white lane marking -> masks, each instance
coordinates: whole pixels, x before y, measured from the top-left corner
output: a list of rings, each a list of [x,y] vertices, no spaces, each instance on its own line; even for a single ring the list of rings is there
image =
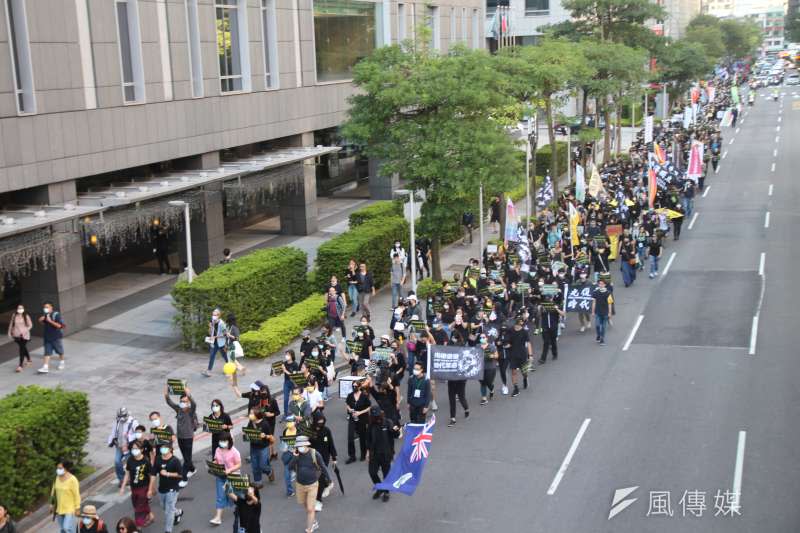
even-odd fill
[[[672,252],[672,253],[661,275],[661,279],[666,276],[675,258],[676,254],[676,252]]]
[[[779,124],[776,128],[776,132],[780,132],[780,128],[781,128]]]
[[[736,132],[737,135],[740,131],[740,127],[737,127]]]
[[[726,155],[727,157],[728,152],[727,150],[723,153],[722,158],[723,159],[725,159]]]
[[[700,213],[696,211],[692,217],[692,218],[688,227],[689,231],[690,230],[693,228],[694,224],[696,221],[699,214]]]
[[[645,315],[639,315],[637,320],[622,349],[623,351],[627,351],[629,348],[642,322]],[[675,254],[673,251],[673,255],[670,260],[670,264]],[[666,274],[666,269],[662,275],[662,276]],[[668,264],[667,269],[670,268]]]
[[[755,355],[756,349],[759,316],[757,314],[753,317],[751,329],[750,342],[748,354],[751,355]]]
[[[779,143],[780,136],[776,136],[775,139],[775,143]]]
[[[765,264],[765,252],[760,253],[759,268],[759,276],[764,276]]]
[[[711,186],[707,186],[702,196],[704,198],[705,198],[711,189]]]
[[[732,511],[738,513],[740,512],[741,504],[741,491],[743,464],[746,442],[746,431],[740,429],[738,436],[737,450],[733,484],[733,499],[731,507]]]
[[[768,192],[768,196],[772,196],[773,192],[773,184],[770,184]]]
[[[773,157],[777,157],[778,150],[777,149],[777,148],[773,150]]]
[[[779,116],[778,119],[778,123],[780,123],[782,119],[783,118]]]
[[[774,161],[771,165],[771,172],[775,172],[776,164]]]
[[[734,142],[735,138],[732,138],[729,143],[729,145],[732,145]]]
[[[768,210],[765,215],[764,226],[765,229],[769,228],[770,220],[770,213]]]
[[[575,438],[551,484],[547,492],[548,495],[553,495],[556,491],[560,482],[563,477],[582,438],[591,420],[592,419],[586,418],[582,424]]]
[[[756,351],[759,319],[762,306],[765,294],[766,285],[765,264],[765,253],[762,253],[760,258],[759,267],[759,275],[761,282],[760,294],[755,314],[753,318],[751,329],[750,343],[748,353],[750,355],[755,355]]]

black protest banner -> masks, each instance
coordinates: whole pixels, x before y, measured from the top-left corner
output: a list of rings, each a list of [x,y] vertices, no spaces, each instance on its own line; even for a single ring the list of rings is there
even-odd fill
[[[208,469],[208,473],[216,477],[222,478],[226,478],[226,474],[224,465],[215,462],[211,460],[206,460],[206,464]]]
[[[376,361],[380,361],[389,362],[391,357],[393,354],[393,350],[390,348],[384,348],[380,347],[374,349],[371,355],[371,360]]]
[[[362,343],[354,340],[346,340],[347,351],[352,354],[356,356],[360,356],[362,349]]]
[[[432,379],[457,380],[482,379],[483,374],[484,352],[476,347],[428,345],[428,363],[427,368]]]
[[[210,417],[204,417],[203,421],[208,431],[212,433],[219,433],[224,430],[224,423],[221,419],[217,419]]]
[[[272,374],[272,375],[277,376],[279,376],[283,374],[283,362],[281,361],[276,361],[271,364]]]
[[[295,386],[305,387],[307,383],[307,380],[304,374],[300,372],[295,373],[290,373],[289,378]]]
[[[262,432],[259,428],[253,428],[245,427],[242,429],[243,437],[244,441],[257,443],[262,442],[266,440],[261,437]]]
[[[168,390],[170,395],[174,395],[178,396],[184,394],[185,391],[186,381],[182,379],[167,379],[167,384]]]
[[[567,312],[579,312],[590,313],[592,304],[592,286],[589,284],[578,284],[580,285],[571,286],[567,285],[566,288],[565,307]]]
[[[230,484],[232,489],[237,492],[244,492],[249,488],[250,483],[248,475],[244,474],[227,474],[227,480]]]
[[[166,428],[162,429],[157,428],[153,428],[151,431],[155,438],[159,442],[164,442],[171,443],[174,434],[171,430]]]

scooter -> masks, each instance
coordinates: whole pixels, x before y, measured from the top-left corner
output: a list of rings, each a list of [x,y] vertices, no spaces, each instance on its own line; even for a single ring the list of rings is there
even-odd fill
[[[748,98],[748,105],[752,107],[754,105],[755,97],[754,93],[750,93],[749,97]]]
[[[776,91],[772,93],[772,97],[775,102],[779,101],[778,100],[778,96],[779,96],[777,91]]]

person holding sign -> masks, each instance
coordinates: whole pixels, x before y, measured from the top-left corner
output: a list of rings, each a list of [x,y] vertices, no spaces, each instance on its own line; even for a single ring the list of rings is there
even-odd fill
[[[371,405],[367,380],[365,379],[361,381],[354,383],[352,392],[350,392],[345,400],[348,418],[348,458],[345,464],[350,464],[356,461],[355,437],[358,436],[360,449],[360,460],[365,461],[367,453],[366,433],[367,429],[368,415]]]
[[[241,457],[239,451],[234,447],[232,438],[230,432],[226,431],[220,434],[219,445],[216,451],[214,458],[215,463],[222,466],[226,475],[239,473],[241,466]],[[224,509],[232,503],[228,500],[225,487],[226,479],[222,477],[215,477],[216,491],[216,498],[215,503],[216,513],[208,522],[213,525],[220,525],[222,521]]]
[[[484,355],[484,362],[483,377],[480,381],[481,400],[480,405],[483,406],[487,405],[489,400],[494,397],[494,384],[496,376],[499,357],[498,351],[496,345],[490,342],[486,334],[481,334],[479,338],[479,346]],[[424,417],[421,423],[425,422]]]
[[[197,405],[192,397],[188,384],[184,388],[184,392],[180,397],[178,405],[170,399],[168,388],[165,388],[164,396],[168,406],[174,410],[176,414],[177,425],[177,441],[183,459],[184,475],[183,483],[185,482],[197,472],[192,461],[192,455],[194,434],[198,426],[196,411]]]
[[[228,492],[228,496],[235,505],[234,518],[234,531],[238,533],[261,533],[260,521],[261,515],[261,500],[259,491],[257,487],[251,484],[243,496],[238,495],[233,491]]]
[[[164,423],[158,411],[152,411],[149,415],[151,430],[151,436],[145,440],[149,445],[151,453],[151,463],[153,463],[158,455],[158,450],[160,442],[167,442],[171,445],[177,444],[177,440],[173,428],[169,425]]]
[[[547,358],[548,350],[552,350],[553,358],[554,362],[558,357],[558,348],[557,344],[560,320],[565,314],[562,310],[553,300],[554,296],[546,296],[539,306],[539,320],[543,342],[542,352],[538,362],[545,365]]]
[[[144,452],[143,443],[134,440],[130,448],[131,454],[126,464],[125,475],[119,493],[123,496],[126,484],[130,484],[131,494],[131,500],[134,511],[135,522],[138,527],[146,527],[156,520],[150,508],[149,498],[147,494],[151,476],[154,475],[151,462]]]
[[[266,473],[270,482],[274,482],[275,476],[270,461],[269,447],[275,440],[272,434],[273,429],[270,423],[266,418],[263,411],[259,408],[252,408],[248,416],[249,420],[248,424],[244,430],[245,439],[249,441],[250,445],[250,455],[254,486],[259,489],[263,487],[262,479],[262,475]]]
[[[218,446],[219,438],[222,432],[231,430],[233,426],[231,418],[225,411],[223,403],[218,399],[213,399],[211,403],[211,411],[210,415],[204,418],[204,424],[206,428],[211,434],[211,456],[213,457]]]

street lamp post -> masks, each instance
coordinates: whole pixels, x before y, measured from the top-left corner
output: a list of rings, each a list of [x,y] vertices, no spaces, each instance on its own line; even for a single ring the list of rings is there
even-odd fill
[[[185,228],[186,238],[187,260],[187,279],[190,284],[193,280],[193,272],[192,249],[191,239],[190,218],[190,206],[188,202],[181,200],[168,201],[168,205],[175,207],[183,207],[184,209]]]
[[[394,194],[404,195],[408,194],[411,214],[410,215],[410,250],[409,250],[411,261],[411,288],[415,295],[416,294],[417,286],[417,281],[416,264],[417,260],[415,242],[415,208],[414,191],[406,189],[397,189]]]
[[[479,189],[479,231],[480,249],[479,254],[482,258],[484,247],[484,225],[483,200],[483,183],[481,178]]]

